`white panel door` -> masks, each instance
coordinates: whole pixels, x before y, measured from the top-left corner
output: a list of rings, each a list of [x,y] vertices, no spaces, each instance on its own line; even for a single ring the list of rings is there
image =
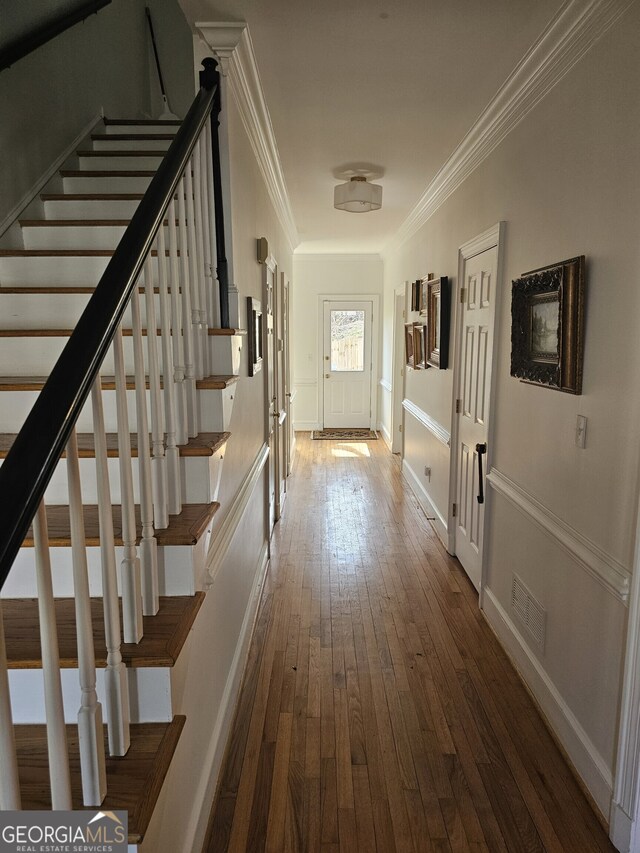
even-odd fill
[[[481,564],[484,505],[477,499],[484,490],[486,470],[486,450],[491,379],[497,259],[498,249],[494,247],[465,261],[463,284],[464,289],[461,307],[459,377],[458,381],[457,482],[455,502],[457,506],[455,547],[456,554],[475,587],[479,590],[481,582]],[[479,449],[482,457],[482,482],[479,477]]]
[[[324,428],[369,428],[371,421],[371,386],[372,302],[326,302],[324,304],[324,343],[323,356]]]

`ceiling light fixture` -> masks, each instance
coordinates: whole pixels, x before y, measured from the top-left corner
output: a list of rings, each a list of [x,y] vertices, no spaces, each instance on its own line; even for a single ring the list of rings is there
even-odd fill
[[[364,175],[354,175],[348,182],[337,185],[334,189],[334,208],[341,210],[357,213],[380,209],[382,204],[382,186],[368,182]]]

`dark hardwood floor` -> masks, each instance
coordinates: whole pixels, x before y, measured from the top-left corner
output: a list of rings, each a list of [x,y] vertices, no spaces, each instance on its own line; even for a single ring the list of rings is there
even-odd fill
[[[457,561],[447,556],[402,478],[398,463],[381,440],[366,442],[311,441],[308,434],[299,434],[298,451],[284,514],[273,535],[274,552],[260,608],[243,687],[209,827],[205,853],[313,852],[324,853],[426,853],[572,851],[579,853],[614,850],[517,675],[479,611],[476,594]]]

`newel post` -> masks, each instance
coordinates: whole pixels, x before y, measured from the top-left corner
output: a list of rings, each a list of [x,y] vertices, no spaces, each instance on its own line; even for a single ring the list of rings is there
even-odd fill
[[[211,129],[211,151],[213,175],[213,192],[216,252],[216,271],[219,284],[220,302],[220,312],[221,328],[230,328],[229,309],[229,282],[225,240],[225,231],[220,158],[219,133],[221,102],[220,74],[217,69],[218,63],[214,58],[205,58],[202,62],[203,68],[200,73],[200,84],[209,90],[214,84],[216,88],[210,119]]]

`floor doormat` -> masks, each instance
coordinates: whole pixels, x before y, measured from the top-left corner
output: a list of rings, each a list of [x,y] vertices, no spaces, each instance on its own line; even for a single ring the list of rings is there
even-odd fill
[[[312,430],[312,440],[374,440],[378,437],[376,431],[369,429],[324,429],[320,430]]]

